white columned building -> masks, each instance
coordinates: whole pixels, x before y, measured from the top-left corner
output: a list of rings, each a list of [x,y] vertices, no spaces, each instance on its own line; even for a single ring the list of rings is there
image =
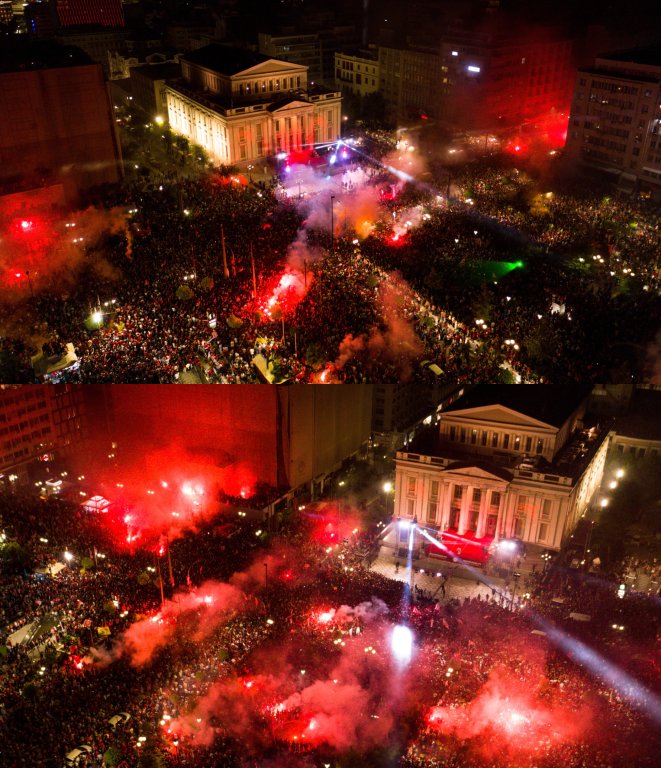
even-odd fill
[[[186,54],[181,60],[181,79],[169,82],[166,88],[168,119],[173,130],[203,147],[217,164],[238,164],[259,163],[278,154],[313,149],[316,144],[327,144],[339,140],[341,129],[341,93],[308,83],[307,67],[274,59],[250,51],[212,44]]]
[[[415,521],[433,533],[447,532],[489,545],[503,538],[517,538],[546,549],[559,549],[601,485],[611,423],[590,424],[585,417],[589,388],[545,386],[480,386],[470,391],[441,413],[440,423],[414,441],[407,450],[396,453],[395,517]]]

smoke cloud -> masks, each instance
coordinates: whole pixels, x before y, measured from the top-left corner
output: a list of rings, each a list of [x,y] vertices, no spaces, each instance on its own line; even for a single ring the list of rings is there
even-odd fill
[[[405,305],[411,296],[410,289],[398,275],[390,275],[387,281],[383,281],[379,287],[378,299],[382,317],[382,327],[372,327],[370,333],[357,336],[348,333],[340,344],[338,357],[335,362],[335,367],[342,370],[352,359],[357,358],[369,369],[376,362],[386,362],[395,369],[401,382],[409,381],[413,373],[413,362],[423,354],[424,346],[414,329],[412,320],[407,317]]]

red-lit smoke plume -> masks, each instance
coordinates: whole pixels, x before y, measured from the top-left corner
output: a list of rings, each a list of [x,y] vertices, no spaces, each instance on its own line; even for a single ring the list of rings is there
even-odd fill
[[[396,369],[400,381],[405,382],[411,378],[413,371],[413,362],[422,355],[424,347],[416,333],[411,322],[406,315],[405,306],[411,290],[401,278],[392,276],[379,286],[379,299],[382,317],[382,327],[372,327],[370,333],[357,336],[348,334],[340,344],[339,354],[334,364],[336,368],[341,369],[354,357],[358,357],[369,368],[373,361],[385,361]]]
[[[441,706],[433,707],[426,718],[430,726],[441,733],[458,737],[464,740],[475,740],[474,748],[490,757],[500,756],[504,760],[508,753],[533,752],[539,747],[562,743],[576,738],[589,728],[591,717],[590,708],[586,705],[578,712],[562,698],[562,693],[557,691],[551,696],[546,691],[543,697],[529,679],[521,679],[508,670],[496,669],[474,699],[463,706]]]

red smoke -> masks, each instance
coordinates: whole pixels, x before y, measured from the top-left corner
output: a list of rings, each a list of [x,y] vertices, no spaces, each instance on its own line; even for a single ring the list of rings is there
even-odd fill
[[[422,342],[416,334],[412,324],[403,311],[410,294],[410,290],[404,281],[399,278],[391,276],[388,280],[382,282],[379,288],[379,299],[381,307],[383,327],[373,327],[369,334],[362,334],[355,337],[349,333],[340,344],[339,355],[334,365],[341,370],[353,357],[358,357],[368,370],[377,361],[383,361],[396,368],[400,382],[407,382],[413,374],[412,363],[422,355],[424,348]]]
[[[180,537],[185,530],[194,530],[204,521],[212,519],[219,511],[219,494],[224,493],[232,497],[248,498],[253,495],[256,481],[255,471],[242,462],[219,467],[215,457],[189,452],[177,444],[166,448],[158,449],[141,456],[134,456],[120,469],[106,470],[102,482],[103,494],[122,512],[108,521],[115,526],[114,539],[120,546],[131,537],[130,545],[139,539],[141,543],[150,543],[163,535],[171,540]]]
[[[508,753],[534,752],[539,747],[562,743],[576,738],[588,730],[591,714],[586,704],[579,713],[566,702],[561,701],[562,694],[556,690],[551,696],[546,690],[542,698],[535,685],[531,687],[530,680],[513,676],[511,671],[496,668],[473,701],[461,706],[437,706],[432,708],[427,717],[430,726],[441,733],[458,737],[463,740],[475,740],[473,747],[492,758],[499,754],[504,761]]]
[[[100,277],[113,279],[117,277],[116,271],[97,248],[105,235],[124,233],[126,237],[126,256],[130,257],[131,246],[127,215],[123,209],[99,210],[91,207],[60,218],[51,212],[53,202],[27,194],[9,197],[0,207],[0,236],[4,246],[0,255],[0,281],[8,285],[38,292],[43,288],[50,290],[64,290],[74,284],[79,270],[84,266],[90,266]],[[12,295],[5,295],[4,300],[12,300]],[[27,272],[31,275],[28,283]]]
[[[180,592],[175,594],[172,600],[166,600],[160,611],[149,618],[142,619],[130,625],[111,654],[111,660],[127,653],[133,666],[141,666],[151,661],[156,653],[174,640],[181,622],[184,621],[186,638],[201,642],[208,638],[215,629],[228,620],[233,613],[246,608],[245,597],[236,587],[220,582],[208,581],[192,592]]]

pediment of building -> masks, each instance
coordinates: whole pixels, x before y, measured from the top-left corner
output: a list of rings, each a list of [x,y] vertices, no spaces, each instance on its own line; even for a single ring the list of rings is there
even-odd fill
[[[277,115],[292,111],[299,111],[304,109],[309,110],[313,110],[314,106],[309,102],[294,99],[279,106],[275,104],[268,107],[269,111],[274,115]]]
[[[289,74],[299,76],[303,75],[308,70],[306,66],[296,64],[275,59],[270,59],[237,73],[232,76],[232,79],[237,80],[248,78]]]
[[[512,481],[513,475],[508,471],[499,467],[490,467],[467,462],[454,462],[441,471],[444,476],[454,475],[463,480],[469,479],[503,483],[507,484]]]
[[[474,425],[481,424],[512,426],[537,430],[543,429],[555,432],[556,428],[551,425],[502,405],[490,405],[478,407],[454,410],[446,413],[443,417],[449,421]]]

